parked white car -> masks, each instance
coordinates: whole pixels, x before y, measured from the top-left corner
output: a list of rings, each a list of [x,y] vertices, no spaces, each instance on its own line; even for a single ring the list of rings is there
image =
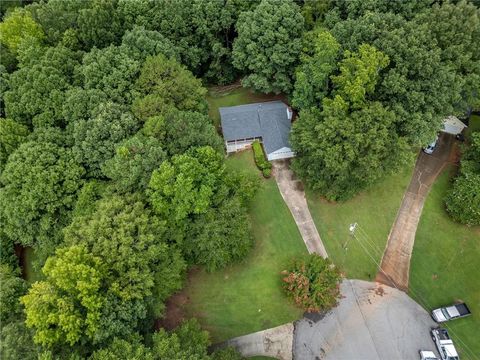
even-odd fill
[[[428,351],[422,350],[418,353],[420,353],[420,359],[423,360],[439,360],[436,356],[434,352],[432,351]]]
[[[432,154],[434,151],[437,145],[438,139],[438,135],[435,140],[431,143],[426,146],[423,150],[426,154]]]
[[[455,319],[472,315],[468,307],[465,303],[459,303],[453,305],[436,309],[432,311],[432,315],[433,319],[437,322],[444,322]]]
[[[432,329],[431,332],[432,338],[436,345],[442,360],[459,360],[459,357],[452,340],[449,336],[447,329],[439,328],[437,329]]]

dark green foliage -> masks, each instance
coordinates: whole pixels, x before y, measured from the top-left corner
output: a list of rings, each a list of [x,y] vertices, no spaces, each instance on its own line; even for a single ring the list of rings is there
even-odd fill
[[[153,344],[152,351],[158,359],[168,359],[177,360],[190,359],[209,360],[207,349],[210,343],[207,331],[202,331],[197,321],[193,319],[185,322],[172,333],[168,333],[162,329],[154,334],[152,337]]]
[[[38,360],[39,347],[34,344],[33,339],[33,331],[25,326],[23,317],[18,320],[12,322],[8,324],[2,324],[0,332],[0,357],[4,360],[16,360],[20,359],[29,360]]]
[[[136,26],[131,31],[127,31],[122,38],[122,44],[125,52],[129,53],[129,56],[137,60],[144,61],[149,56],[155,56],[161,54],[168,58],[172,58],[179,61],[178,49],[164,36],[158,31],[147,30],[143,27]]]
[[[80,71],[83,77],[84,87],[87,90],[94,89],[103,91],[107,95],[110,100],[121,103],[130,104],[133,99],[133,95],[131,91],[139,74],[142,62],[130,57],[124,46],[116,46],[112,45],[103,49],[93,49],[84,56],[82,65]]]
[[[153,137],[138,134],[117,145],[115,155],[111,160],[106,161],[102,169],[103,174],[114,181],[114,185],[117,190],[121,192],[133,192],[146,189],[152,173],[163,161],[166,157],[165,153],[162,149],[162,142]]]
[[[80,342],[90,344],[102,344],[112,337],[129,335],[147,314],[147,299],[153,295],[153,290],[160,287],[162,291],[156,290],[153,303],[162,302],[173,292],[181,287],[185,266],[178,252],[163,241],[165,232],[163,223],[151,215],[137,196],[112,196],[98,201],[95,211],[75,218],[70,226],[65,229],[65,243],[67,247],[49,259],[44,269],[46,280],[35,285],[24,299],[27,315],[27,324],[36,329],[36,341],[46,345],[74,344]]]
[[[201,214],[220,201],[228,190],[222,181],[226,171],[221,155],[210,147],[194,148],[190,153],[175,156],[169,161],[163,162],[159,168],[153,172],[149,185],[149,200],[155,212],[165,218],[172,224],[179,222],[194,214]]]
[[[220,349],[215,351],[211,354],[212,360],[243,360],[244,358],[235,348],[231,347],[226,347],[228,348]]]
[[[341,276],[339,270],[328,260],[316,254],[310,254],[298,259],[294,260],[282,274],[284,275],[283,280],[283,287],[288,297],[297,305],[301,307],[308,312],[316,312],[329,310],[336,305],[340,294],[339,284],[341,280]]]
[[[117,11],[117,0],[90,0],[89,6],[79,10],[77,21],[78,30],[76,35],[85,49],[89,49],[93,47],[102,48],[110,45],[119,43],[124,31],[126,30],[121,13]]]
[[[441,4],[435,3],[429,11],[425,11],[416,18],[417,23],[427,23],[429,28],[432,33],[434,38],[441,49],[441,57],[442,61],[452,67],[455,72],[456,80],[461,91],[461,100],[454,104],[457,112],[462,113],[470,107],[480,107],[480,52],[478,48],[478,39],[480,39],[480,11],[478,7],[466,1],[461,1],[456,3],[445,2]]]
[[[252,144],[253,151],[254,155],[254,159],[257,166],[262,172],[265,178],[269,178],[271,175],[271,170],[272,166],[270,162],[266,159],[261,143],[258,141],[254,141]]]
[[[154,57],[148,57],[143,66],[136,84],[137,96],[133,108],[135,115],[141,119],[145,120],[152,116],[160,114],[172,107],[182,110],[189,111],[195,111],[206,113],[207,109],[207,104],[205,100],[206,89],[202,87],[201,81],[197,79],[183,66],[173,59],[168,59],[163,55],[158,55]]]
[[[205,265],[208,270],[215,270],[224,266],[245,256],[252,245],[252,240],[249,230],[249,224],[245,208],[254,192],[255,183],[249,179],[227,175],[226,169],[221,155],[209,147],[193,148],[185,154],[175,156],[169,161],[163,162],[159,169],[154,171],[151,178],[147,194],[154,211],[167,221],[167,225],[171,238],[177,241],[190,262]]]
[[[101,105],[96,109],[94,117],[87,120],[80,120],[73,124],[73,134],[74,142],[73,151],[76,161],[84,165],[89,175],[98,178],[102,176],[101,169],[105,162],[113,157],[115,153],[115,148],[118,143],[134,134],[139,127],[137,120],[133,117],[131,113],[125,111],[125,108],[117,104],[109,102]]]
[[[400,166],[405,161],[408,151],[405,141],[396,134],[394,124],[395,114],[385,108],[378,102],[372,103],[360,110],[349,112],[348,104],[339,95],[334,99],[324,103],[324,111],[310,110],[301,112],[298,120],[294,125],[291,140],[297,155],[292,165],[298,174],[307,181],[307,185],[318,191],[330,200],[344,200],[349,198]]]
[[[181,154],[194,147],[210,146],[219,152],[223,152],[223,143],[209,117],[201,113],[190,111],[179,111],[175,109],[171,109],[164,112],[162,115],[149,118],[146,122],[143,130],[144,134],[158,138],[162,143],[169,156]]]
[[[236,196],[223,201],[218,207],[208,209],[206,212],[195,217],[192,224],[189,228],[187,238],[183,246],[185,254],[193,263],[204,265],[208,271],[213,271],[222,268],[231,263],[244,258],[252,248],[253,244],[253,238],[251,234],[249,220],[239,198]]]
[[[454,220],[467,225],[480,225],[480,132],[474,132],[471,137],[472,141],[469,147],[465,148],[461,163],[459,175],[455,179],[452,186],[445,199],[447,210]]]
[[[196,76],[202,76],[215,83],[229,83],[233,81],[236,75],[231,62],[231,48],[234,36],[233,27],[242,7],[248,7],[251,2],[194,0],[179,1],[159,0],[161,1],[145,2],[143,12],[137,19],[137,23],[144,26],[148,29],[158,31],[173,43],[179,52],[182,64],[186,65]]]
[[[2,172],[8,158],[8,156],[16,150],[20,144],[26,141],[27,136],[29,132],[27,127],[9,119],[4,119],[0,118],[0,173]]]
[[[9,81],[9,90],[5,93],[4,98],[7,116],[20,123],[38,127],[55,125],[56,126],[63,126],[62,106],[65,99],[65,91],[70,88],[71,84],[74,80],[74,69],[78,62],[77,54],[64,47],[59,46],[45,50],[41,49],[39,53],[30,54],[26,53],[20,64],[20,69],[11,74]]]
[[[66,91],[63,105],[62,114],[66,123],[72,130],[75,123],[82,121],[80,120],[86,121],[94,117],[97,109],[100,104],[108,102],[108,97],[106,93],[99,89],[89,89],[87,90],[79,87],[75,87]]]
[[[238,35],[234,42],[233,49],[233,65],[247,74],[242,83],[246,86],[265,93],[273,92],[277,93],[284,92],[289,93],[292,89],[292,81],[294,70],[301,48],[301,37],[304,25],[304,20],[300,12],[300,8],[292,1],[263,0],[254,10],[241,13],[236,24]]]
[[[19,299],[19,297],[25,293],[27,288],[25,281],[20,276],[20,268],[15,269],[8,265],[2,263],[0,266],[0,282],[3,290],[0,293],[0,321],[2,325],[7,324],[15,320],[19,317],[21,317],[21,305]]]
[[[323,99],[331,89],[330,76],[337,68],[337,62],[340,49],[340,45],[332,35],[327,31],[320,28],[304,34],[304,49],[300,57],[301,61],[301,65],[297,67],[295,76],[296,78],[292,99],[292,105],[298,109],[307,109],[311,107],[320,107]]]
[[[73,161],[73,157],[71,151],[54,142],[44,142],[30,141],[22,144],[10,157],[0,179],[3,187],[0,191],[0,213],[3,231],[16,242],[28,246],[36,246],[42,249],[47,254],[52,252],[52,247],[58,244],[61,237],[60,229],[69,222],[69,213],[75,203],[77,190],[81,187],[84,169]]]

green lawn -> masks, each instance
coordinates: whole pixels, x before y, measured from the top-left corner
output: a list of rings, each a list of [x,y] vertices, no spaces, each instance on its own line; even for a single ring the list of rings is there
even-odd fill
[[[444,171],[433,186],[425,204],[417,231],[410,272],[410,295],[430,310],[436,307],[450,304],[457,300],[466,301],[473,314],[468,318],[455,320],[447,324],[462,359],[479,359],[470,353],[480,354],[479,330],[480,329],[480,227],[469,227],[461,225],[452,221],[444,209],[443,199],[450,185],[450,178],[454,169],[453,165]]]
[[[238,105],[259,102],[281,99],[285,100],[282,95],[274,95],[255,93],[248,89],[241,87],[234,89],[225,91],[216,87],[210,89],[207,96],[207,101],[209,105],[209,116],[213,120],[216,127],[219,127],[220,123],[220,115],[218,109],[221,107],[225,107]]]
[[[214,342],[276,326],[300,318],[303,312],[289,303],[281,290],[281,272],[292,257],[308,253],[292,217],[279,192],[274,179],[262,180],[262,185],[253,201],[250,212],[254,237],[256,244],[249,257],[241,263],[229,267],[222,271],[211,273],[201,271],[191,276],[185,290],[189,300],[185,308],[186,316],[197,316],[202,326],[210,332]],[[227,164],[231,171],[246,171],[259,174],[254,164],[251,150],[227,158]]]
[[[329,255],[333,262],[343,270],[348,278],[369,280],[373,280],[377,272],[377,267],[373,261],[362,248],[361,245],[365,246],[375,261],[380,262],[390,230],[394,222],[405,191],[409,183],[413,169],[414,162],[380,182],[376,184],[370,189],[343,203],[334,203],[328,202],[316,194],[307,190],[307,199],[312,216]],[[349,224],[358,223],[356,234],[361,244],[349,234]]]

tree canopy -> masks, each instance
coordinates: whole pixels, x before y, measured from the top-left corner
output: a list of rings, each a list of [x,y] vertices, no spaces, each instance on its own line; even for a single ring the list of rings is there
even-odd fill
[[[246,73],[246,77],[242,81],[243,85],[265,93],[273,92],[277,93],[284,92],[289,93],[292,88],[292,81],[294,70],[301,47],[301,37],[304,26],[304,20],[300,12],[300,8],[292,1],[262,0],[260,4],[252,10],[241,13],[236,24],[238,35],[233,44],[233,64],[239,69]]]

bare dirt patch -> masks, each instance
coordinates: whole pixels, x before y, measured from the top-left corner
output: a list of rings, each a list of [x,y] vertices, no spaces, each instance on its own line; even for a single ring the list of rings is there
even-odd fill
[[[172,330],[179,326],[181,323],[189,318],[186,314],[185,310],[185,306],[189,303],[190,299],[186,294],[185,288],[194,276],[201,269],[197,268],[193,268],[188,272],[187,277],[184,288],[179,292],[171,296],[166,302],[165,307],[166,305],[165,316],[155,320],[155,330],[159,330],[161,328],[168,330]]]

